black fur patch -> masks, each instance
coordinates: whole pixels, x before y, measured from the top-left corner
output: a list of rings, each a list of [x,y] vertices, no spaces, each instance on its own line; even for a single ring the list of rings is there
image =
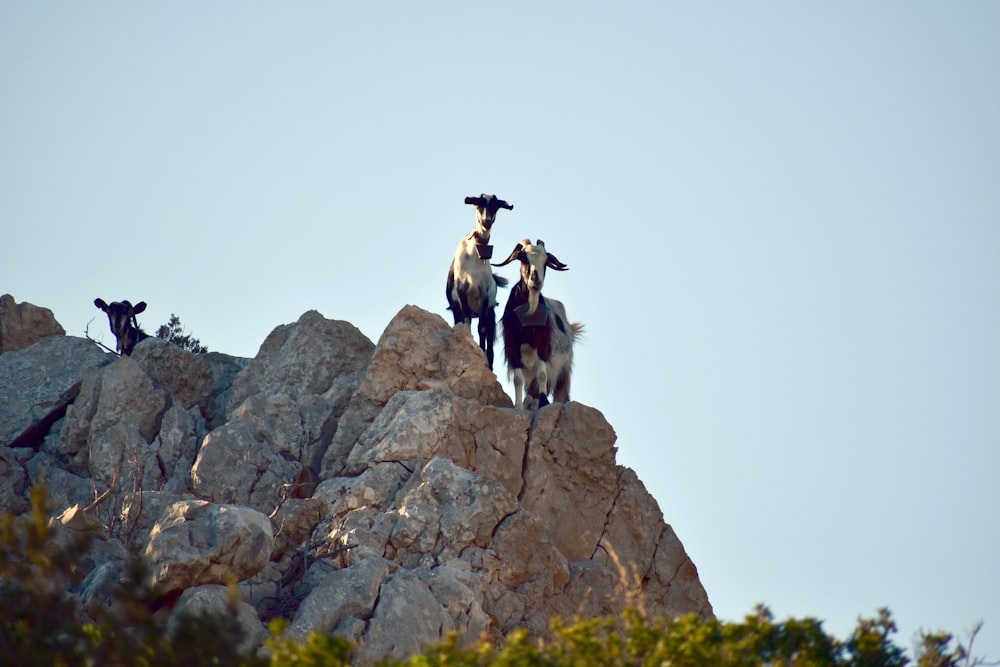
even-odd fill
[[[525,303],[515,308],[514,311],[522,327],[538,327],[545,326],[548,320],[549,315],[549,311],[547,307],[544,303],[540,302],[534,313],[528,314],[529,304]]]

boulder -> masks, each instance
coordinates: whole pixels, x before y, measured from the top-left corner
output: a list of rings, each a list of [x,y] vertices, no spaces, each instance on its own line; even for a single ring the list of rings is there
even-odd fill
[[[382,583],[376,605],[363,636],[361,647],[354,659],[356,665],[372,665],[385,659],[404,660],[433,643],[440,643],[446,634],[454,630],[451,617],[436,599],[427,586],[416,574],[404,569],[399,569]]]
[[[205,584],[225,584],[250,578],[265,566],[273,549],[273,536],[270,522],[265,515],[246,507],[214,504],[200,500],[182,500],[170,506],[153,528],[143,554],[150,564],[151,584],[166,594]]]
[[[253,607],[238,598],[233,599],[232,594],[226,586],[210,584],[187,588],[180,596],[169,617],[167,627],[168,633],[175,634],[185,616],[195,620],[200,616],[208,616],[220,618],[230,618],[236,621],[242,632],[242,639],[236,650],[243,656],[252,654],[269,635]]]
[[[169,393],[173,403],[187,409],[198,406],[204,416],[210,414],[213,407],[213,390],[214,378],[212,365],[204,355],[192,353],[175,344],[163,339],[151,337],[135,348],[131,357],[155,384]]]
[[[301,604],[292,622],[285,631],[285,636],[301,641],[311,632],[328,633],[347,619],[367,620],[371,618],[383,582],[394,567],[389,561],[376,556],[363,560],[352,566],[329,573]]]
[[[54,423],[62,417],[79,392],[84,378],[88,372],[105,365],[118,357],[103,352],[91,342],[82,338],[63,336],[50,336],[31,346],[0,355],[0,446],[29,446],[38,449]]]
[[[301,416],[293,402],[283,394],[269,396],[255,395],[247,400],[225,425],[212,431],[204,438],[191,472],[192,487],[197,494],[214,502],[243,504],[268,514],[275,510],[284,498],[291,495],[291,487],[300,477],[304,467],[300,461],[303,457],[303,432]]]
[[[50,309],[39,307],[27,302],[17,303],[12,295],[6,294],[0,296],[0,354],[28,347],[50,336],[66,334],[65,330],[55,319]]]
[[[154,385],[153,381],[132,357],[120,357],[106,367],[90,372],[81,384],[79,396],[67,414],[60,440],[53,444],[53,453],[67,459],[73,472],[95,476],[105,487],[128,479],[143,480],[144,488],[155,488],[162,480],[155,449],[151,444],[158,433],[161,421],[169,400],[167,391]]]
[[[380,411],[398,391],[437,389],[490,406],[511,407],[512,403],[493,374],[486,365],[485,356],[470,335],[469,326],[449,327],[443,318],[414,306],[405,306],[391,321],[379,341],[359,387],[339,423],[337,431],[322,461],[320,479],[340,473],[352,448]]]
[[[257,355],[235,379],[229,399],[227,414],[232,414],[250,395],[283,393],[295,399],[310,394],[322,394],[329,391],[339,377],[358,372],[366,367],[374,346],[368,338],[349,322],[325,319],[318,311],[312,310],[303,314],[296,323],[278,326],[265,340]]]

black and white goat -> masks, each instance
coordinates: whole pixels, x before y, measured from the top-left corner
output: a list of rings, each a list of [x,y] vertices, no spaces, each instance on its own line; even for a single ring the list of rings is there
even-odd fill
[[[463,322],[471,324],[472,318],[478,318],[479,344],[486,354],[489,367],[493,368],[494,353],[493,349],[496,336],[496,321],[495,312],[497,287],[505,287],[509,281],[492,273],[489,262],[492,256],[492,247],[489,243],[491,228],[500,209],[513,210],[513,206],[491,194],[465,197],[465,204],[476,206],[476,225],[473,231],[458,244],[447,278],[446,295],[456,325]]]
[[[564,305],[555,299],[546,299],[541,293],[547,268],[562,271],[568,270],[568,266],[546,251],[543,241],[539,240],[533,244],[527,238],[518,244],[506,260],[493,266],[501,267],[517,259],[521,264],[519,282],[513,287],[502,317],[503,335],[508,371],[513,380],[515,391],[515,409],[532,408],[547,405],[550,391],[555,402],[567,402],[569,397],[574,341],[582,336],[583,324],[569,322]]]
[[[139,328],[136,319],[136,315],[144,311],[147,305],[144,301],[133,306],[128,300],[108,304],[98,297],[94,302],[95,306],[107,314],[111,330],[117,339],[116,347],[119,354],[129,356],[137,342],[150,336]]]

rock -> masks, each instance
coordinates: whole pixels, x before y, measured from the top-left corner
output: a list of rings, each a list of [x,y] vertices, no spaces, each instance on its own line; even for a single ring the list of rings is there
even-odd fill
[[[443,389],[461,397],[473,399],[483,404],[511,408],[511,403],[494,375],[485,364],[485,357],[466,327],[451,327],[441,317],[414,306],[405,306],[391,321],[379,341],[366,374],[361,390],[367,398],[384,405],[397,391],[419,389]]]
[[[491,549],[497,556],[499,566],[497,574],[500,590],[517,594],[522,598],[524,609],[548,610],[552,597],[563,591],[570,579],[569,566],[566,557],[556,547],[552,538],[552,526],[533,514],[523,510],[512,514],[503,521],[497,529]],[[516,615],[508,618],[502,628],[507,632],[525,624],[525,618]]]
[[[492,619],[484,611],[481,605],[483,582],[463,560],[449,560],[443,564],[428,571],[420,571],[416,572],[445,612],[451,617],[450,627],[462,631],[465,637],[465,643],[470,644],[487,633],[493,624]]]
[[[51,310],[25,302],[17,304],[11,294],[5,294],[0,297],[0,354],[29,347],[45,338],[55,335],[65,335],[65,330],[55,319]]]
[[[80,390],[81,384],[88,371],[103,366],[118,357],[106,354],[86,339],[64,336],[51,336],[27,348],[20,349],[0,355],[0,446],[20,447],[24,446],[39,447],[53,424],[62,417]]]
[[[487,405],[511,408],[512,403],[485,362],[485,356],[470,335],[468,326],[449,327],[443,318],[413,306],[405,306],[391,321],[380,339],[361,383],[339,423],[337,431],[323,459],[320,478],[326,479],[340,472],[351,449],[384,406],[398,391],[437,389]]]
[[[79,586],[79,598],[85,610],[95,607],[100,608],[102,612],[108,612],[113,614],[118,610],[114,591],[125,582],[127,575],[122,560],[107,560],[97,566],[88,573]]]
[[[528,450],[524,488],[521,495],[523,507],[539,517],[544,524],[551,527],[552,542],[571,561],[589,560],[594,554],[617,492],[616,482],[618,475],[615,462],[614,432],[598,410],[571,401],[566,404],[553,404],[537,412]]]
[[[244,507],[214,504],[198,500],[187,500],[174,503],[152,529],[144,554],[150,564],[152,585],[167,593],[205,584],[227,584],[230,580],[241,581],[250,578],[265,566],[273,548],[273,537],[270,522],[263,514]]]
[[[212,394],[214,379],[212,365],[204,355],[192,353],[167,340],[151,337],[135,348],[131,357],[156,386],[166,390],[173,399],[172,403],[178,403],[184,408],[198,407],[204,415],[209,415],[214,407]]]
[[[14,450],[6,447],[0,447],[0,513],[9,513],[16,515],[24,513],[30,506],[28,501],[24,496],[27,479],[27,475],[23,467],[16,457]]]
[[[658,540],[652,570],[651,580],[647,587],[645,598],[646,604],[655,614],[676,617],[686,613],[693,612],[704,618],[712,618],[712,608],[706,592],[699,579],[696,566],[687,554],[677,535],[669,525],[665,525]]]
[[[227,424],[210,432],[204,439],[191,472],[192,485],[196,493],[214,502],[244,504],[269,515],[291,491],[287,485],[294,485],[304,467],[297,459],[301,458],[302,430],[299,414],[286,395],[273,396],[255,396],[248,400],[248,409],[244,412],[237,411]]]
[[[433,458],[422,468],[416,485],[398,500],[399,507],[393,512],[396,516],[389,538],[390,553],[394,553],[396,561],[408,567],[415,567],[426,555],[433,555],[437,562],[460,557],[466,548],[473,546],[483,548],[489,546],[499,523],[514,511],[517,505],[517,499],[492,479],[479,477],[448,459]]]
[[[76,552],[75,565],[79,574],[85,575],[108,562],[117,562],[125,559],[128,553],[121,541],[110,536],[108,527],[96,510],[83,508],[77,503],[49,520],[49,524],[53,531],[53,542]]]
[[[128,491],[117,496],[117,513],[115,517],[118,522],[116,530],[120,538],[126,545],[131,554],[140,554],[148,543],[153,529],[175,503],[195,499],[189,494],[179,494],[166,491],[151,490]]]
[[[393,569],[393,565],[384,559],[376,556],[364,560],[350,567],[329,573],[301,604],[292,622],[285,632],[284,636],[301,641],[311,632],[329,633],[338,623],[350,618],[366,620],[371,617],[384,580]]]
[[[200,616],[213,616],[219,618],[233,618],[244,633],[237,650],[242,656],[250,655],[268,636],[267,630],[259,619],[254,608],[242,600],[231,598],[231,593],[225,586],[208,584],[185,589],[171,612],[167,626],[168,633],[175,635],[183,617],[188,616],[195,619]]]
[[[673,615],[680,609],[694,611],[704,618],[711,615],[711,607],[698,579],[696,570],[670,526],[663,524],[662,513],[633,470],[619,467],[618,491],[594,560],[617,573],[618,589],[625,593],[620,603],[640,609],[644,601]],[[650,526],[660,526],[660,531],[649,531]]]
[[[423,391],[400,391],[392,397],[351,451],[344,469],[346,475],[356,474],[374,464],[384,461],[409,461],[411,466],[436,456],[444,456],[473,471],[496,479],[515,495],[521,492],[524,453],[531,424],[531,413],[485,406],[440,390]]]
[[[272,452],[280,455],[290,461],[302,461],[304,454],[304,448],[307,438],[303,424],[303,417],[296,403],[286,394],[276,393],[274,394],[256,394],[248,398],[232,413],[229,424],[233,424],[240,420],[245,421],[257,439],[263,441]]]
[[[104,487],[117,483],[126,484],[125,480],[142,479],[147,488],[157,488],[162,479],[153,443],[168,402],[168,394],[164,389],[155,387],[153,381],[132,357],[120,357],[108,366],[88,373],[80,388],[80,393],[67,415],[62,431],[62,436],[51,453],[68,459],[72,472],[95,475]]]
[[[386,658],[403,660],[432,643],[440,643],[444,638],[445,634],[453,630],[451,617],[435,598],[427,586],[413,573],[404,569],[399,569],[383,583],[373,613],[363,637],[362,645],[353,662],[358,665],[371,665]]]
[[[356,327],[346,322],[326,319],[317,311],[309,311],[292,324],[277,327],[263,343],[258,354],[235,379],[228,400],[227,414],[231,419],[246,401],[258,395],[274,396],[283,395],[295,406],[305,432],[304,455],[293,457],[310,471],[310,479],[320,470],[325,452],[351,397],[360,382],[360,374],[368,365],[374,346]]]
[[[326,319],[316,310],[305,312],[295,323],[277,327],[265,340],[257,355],[235,379],[226,414],[230,414],[250,396],[261,393],[271,394],[282,393],[294,399],[311,394],[322,394],[328,391],[339,377],[358,372],[366,367],[374,346],[358,329],[348,322]]]
[[[290,552],[296,551],[311,538],[313,532],[324,517],[328,514],[329,504],[320,497],[311,497],[307,499],[291,499],[282,504],[272,518],[275,540],[275,551],[271,559],[276,559]]]
[[[32,486],[43,484],[47,489],[50,510],[55,515],[61,514],[65,509],[74,505],[87,506],[96,499],[92,483],[89,479],[72,473],[64,469],[64,464],[57,458],[45,452],[39,452],[24,465]]]
[[[196,458],[200,443],[206,434],[207,427],[198,409],[187,410],[175,404],[164,413],[156,445],[157,458],[165,479],[164,491],[175,493],[184,493],[193,491],[191,476],[192,467]]]
[[[213,400],[210,407],[210,413],[205,415],[209,428],[214,428],[225,422],[227,408],[231,397],[232,387],[236,377],[250,364],[250,359],[233,356],[217,352],[209,352],[201,355],[210,365],[213,379],[212,390]]]
[[[618,615],[629,605],[650,615],[713,614],[693,562],[634,471],[616,465],[615,432],[598,410],[578,403],[556,404],[534,412],[514,410],[466,326],[449,327],[441,317],[408,305],[397,314],[375,347],[349,323],[327,320],[314,311],[273,331],[253,361],[214,353],[195,356],[161,340],[145,340],[130,359],[103,354],[87,341],[54,335],[26,349],[0,354],[0,427],[18,446],[0,442],[0,508],[24,513],[31,485],[48,484],[58,540],[94,537],[81,559],[85,582],[73,593],[83,602],[113,606],[112,586],[125,581],[124,562],[140,553],[149,561],[151,581],[182,609],[227,610],[230,581],[250,603],[233,607],[249,637],[245,650],[258,647],[263,623],[279,617],[294,619],[285,636],[303,640],[309,632],[338,633],[358,643],[357,665],[406,656],[455,631],[465,643],[519,629],[544,638],[551,617]]]

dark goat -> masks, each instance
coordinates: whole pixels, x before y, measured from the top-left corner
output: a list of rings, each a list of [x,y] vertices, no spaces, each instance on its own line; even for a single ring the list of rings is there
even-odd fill
[[[116,347],[119,354],[129,356],[137,342],[150,336],[138,327],[135,316],[144,311],[147,305],[145,302],[140,302],[134,306],[129,301],[113,302],[110,305],[98,297],[94,302],[95,306],[107,314],[111,330],[117,339]]]
[[[554,299],[546,299],[541,293],[547,268],[562,271],[568,270],[568,266],[546,251],[544,244],[540,239],[533,245],[526,239],[517,245],[505,261],[493,266],[503,266],[517,259],[521,262],[520,281],[513,287],[502,317],[503,334],[508,371],[513,380],[515,389],[515,409],[528,407],[521,390],[525,389],[532,400],[531,407],[547,405],[550,391],[555,402],[567,402],[569,397],[574,341],[582,336],[583,324],[569,323],[563,303]]]
[[[492,247],[489,243],[491,228],[499,209],[513,210],[513,206],[491,194],[465,197],[465,204],[476,206],[476,225],[473,231],[461,240],[457,248],[447,277],[446,296],[456,325],[463,322],[471,324],[472,318],[478,318],[479,344],[486,354],[489,367],[493,368],[494,353],[493,349],[496,336],[495,308],[497,287],[507,286],[507,280],[493,274],[488,261],[492,256]]]

